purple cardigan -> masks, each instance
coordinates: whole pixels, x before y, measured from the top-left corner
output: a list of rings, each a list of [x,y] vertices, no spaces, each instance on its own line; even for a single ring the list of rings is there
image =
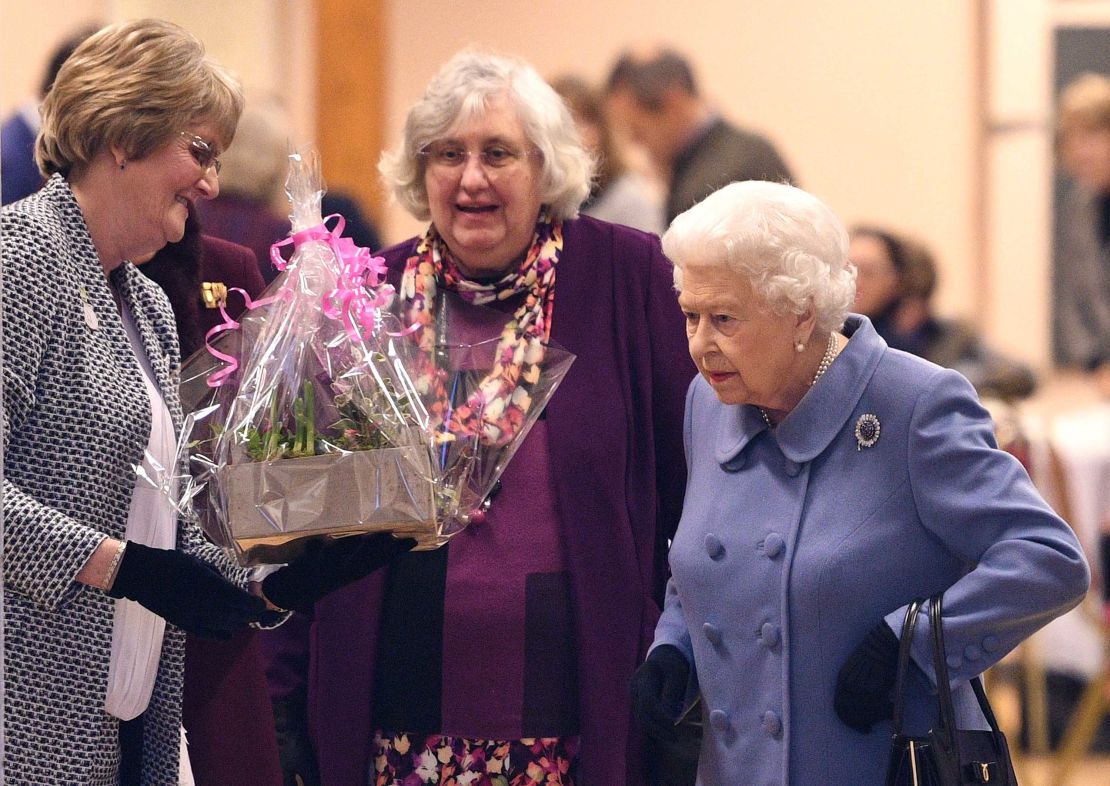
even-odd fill
[[[685,393],[694,372],[672,286],[671,269],[655,236],[582,216],[565,224],[563,254],[558,267],[552,340],[578,356],[547,408],[548,444],[574,602],[581,719],[580,786],[641,786],[644,782],[637,737],[631,725],[627,683],[652,641],[663,584],[666,540],[678,524],[686,474],[681,432]],[[371,706],[383,572],[332,594],[317,604],[308,637],[308,684],[310,723],[325,786],[364,786],[370,761]],[[297,625],[287,630],[284,656],[269,669],[274,693],[280,695],[296,690],[298,676],[281,665],[297,662]],[[395,279],[416,241],[410,240],[382,252]],[[523,657],[523,653],[494,653],[473,667],[493,676],[505,658]]]

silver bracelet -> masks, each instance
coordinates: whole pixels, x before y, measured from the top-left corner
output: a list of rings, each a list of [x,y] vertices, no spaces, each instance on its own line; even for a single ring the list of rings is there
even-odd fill
[[[110,590],[113,585],[127,545],[127,541],[122,541],[109,566],[106,572],[103,585],[102,590],[106,592]]]

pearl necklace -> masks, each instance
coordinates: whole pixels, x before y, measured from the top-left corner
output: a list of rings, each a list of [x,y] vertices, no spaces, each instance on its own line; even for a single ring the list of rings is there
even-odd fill
[[[810,386],[812,388],[828,369],[831,365],[837,355],[837,348],[836,333],[835,331],[830,334],[826,349],[822,357]],[[759,411],[764,421],[769,428],[775,428],[766,412],[762,407],[758,407]]]

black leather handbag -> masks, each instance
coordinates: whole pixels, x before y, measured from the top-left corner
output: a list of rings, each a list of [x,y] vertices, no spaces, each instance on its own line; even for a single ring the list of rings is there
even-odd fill
[[[903,734],[906,677],[910,666],[910,654],[915,623],[923,601],[919,599],[910,604],[902,628],[895,690],[891,754],[885,786],[968,786],[980,784],[995,786],[1017,786],[1006,739],[998,726],[979,677],[974,678],[971,683],[980,707],[990,726],[990,730],[961,730],[956,728],[954,711],[945,655],[941,614],[942,595],[929,599],[934,668],[937,677],[940,724],[923,737],[913,737]]]

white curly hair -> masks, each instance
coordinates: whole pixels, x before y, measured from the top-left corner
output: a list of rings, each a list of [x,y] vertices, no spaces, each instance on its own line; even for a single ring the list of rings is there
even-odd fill
[[[811,306],[815,314],[815,331],[822,333],[841,328],[855,296],[856,269],[848,261],[848,232],[830,208],[809,193],[787,184],[748,180],[727,185],[675,218],[662,240],[664,252],[673,263],[675,289],[682,292],[684,267],[688,264],[710,264],[723,266],[748,279],[754,293],[776,314],[802,314]]]

